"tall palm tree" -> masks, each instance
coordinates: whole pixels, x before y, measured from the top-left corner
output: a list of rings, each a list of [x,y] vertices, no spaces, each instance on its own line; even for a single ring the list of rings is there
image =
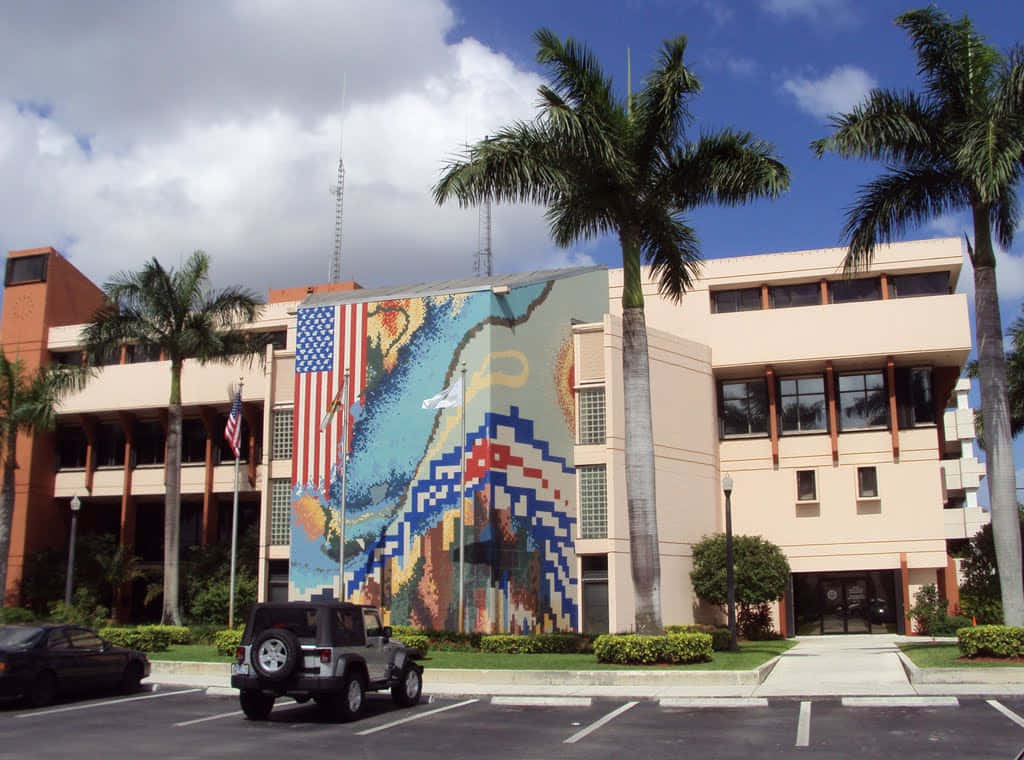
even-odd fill
[[[925,85],[921,94],[875,89],[849,113],[831,116],[833,134],[811,144],[818,156],[832,150],[841,156],[886,161],[888,171],[862,188],[847,216],[844,234],[850,243],[844,265],[849,272],[870,264],[877,243],[893,240],[907,227],[951,211],[968,210],[972,215],[974,239],[967,241],[975,279],[976,340],[986,441],[986,467],[1006,623],[1024,625],[1024,600],[1006,371],[998,299],[993,232],[1004,247],[1011,246],[1019,218],[1016,189],[1024,170],[1024,48],[1017,46],[1005,57],[983,40],[967,16],[955,22],[946,14],[932,7],[903,14],[895,20],[909,35]]]
[[[209,288],[209,256],[196,250],[178,270],[163,268],[154,257],[139,272],[120,272],[103,286],[108,302],[94,316],[83,334],[89,363],[100,363],[113,346],[129,343],[160,353],[170,361],[170,390],[166,444],[166,488],[164,530],[163,623],[179,625],[181,621],[179,594],[181,429],[182,419],[181,377],[185,359],[226,363],[244,357],[252,358],[260,349],[261,340],[240,330],[239,326],[256,318],[261,306],[255,295],[242,288],[232,286],[215,292]]]
[[[665,42],[658,61],[638,94],[621,99],[589,49],[569,38],[563,41],[546,28],[535,32],[538,62],[548,69],[550,84],[539,87],[539,112],[535,121],[514,123],[473,146],[447,164],[433,194],[439,204],[454,198],[464,207],[490,200],[544,204],[553,240],[564,248],[576,241],[613,233],[620,241],[624,274],[623,307],[623,381],[625,421],[626,488],[637,633],[661,632],[660,573],[648,353],[641,264],[649,264],[663,296],[678,302],[699,272],[701,253],[696,233],[682,215],[704,204],[739,205],[761,196],[774,198],[788,188],[789,170],[773,155],[773,148],[750,134],[729,129],[688,140],[684,129],[691,119],[687,103],[701,89],[698,79],[683,63],[687,42],[685,35]]]
[[[3,479],[0,489],[0,608],[5,604],[8,556],[10,548],[14,501],[17,439],[19,433],[34,434],[54,429],[55,408],[66,394],[82,385],[87,375],[80,370],[66,366],[41,367],[30,374],[21,358],[9,358],[0,348],[0,447],[2,447]]]

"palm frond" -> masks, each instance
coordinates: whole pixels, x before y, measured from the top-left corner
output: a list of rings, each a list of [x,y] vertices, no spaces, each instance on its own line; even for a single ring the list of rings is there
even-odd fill
[[[1014,185],[1007,185],[997,202],[991,206],[991,223],[998,241],[1007,250],[1013,245],[1013,241],[1020,222],[1020,208],[1016,191]]]
[[[578,43],[570,36],[563,41],[548,28],[541,28],[533,35],[538,47],[536,60],[548,69],[553,87],[574,108],[585,106],[595,110],[613,109],[615,104],[610,77],[606,77],[596,57],[587,46]]]
[[[687,97],[700,91],[701,85],[696,75],[685,66],[683,59],[688,39],[682,35],[674,39],[665,41],[657,66],[645,79],[645,87],[636,95],[633,118],[637,126],[639,140],[637,160],[640,165],[650,165],[655,150],[666,152],[680,139],[684,127],[692,118],[687,107]]]
[[[736,132],[728,129],[717,133],[704,135],[696,142],[673,152],[659,181],[670,189],[677,207],[681,210],[711,203],[726,205],[740,205],[759,197],[776,198],[788,189],[790,177],[788,169],[775,155],[773,146],[756,138],[750,132]]]
[[[955,173],[926,166],[905,168],[889,167],[886,173],[861,188],[856,201],[847,212],[847,219],[842,235],[848,242],[848,251],[844,261],[844,271],[851,273],[870,265],[877,243],[893,241],[902,234],[908,226],[922,223],[937,215],[970,206],[970,193]]]
[[[995,118],[990,113],[981,118],[971,119],[958,125],[958,139],[953,153],[956,165],[962,176],[971,178],[978,201],[985,204],[994,204],[1005,187],[1015,184],[1021,177],[1023,167],[1021,161],[1024,156],[1024,114],[1008,114],[1003,118]]]
[[[912,92],[901,93],[882,89],[873,89],[862,103],[856,105],[847,114],[836,114],[828,117],[833,133],[827,137],[811,142],[811,148],[820,159],[827,150],[842,156],[895,162],[915,161],[936,152],[937,144],[942,138],[940,127],[931,108]]]
[[[581,183],[549,203],[545,214],[553,241],[560,247],[567,247],[577,240],[590,240],[605,234],[613,234],[617,232],[618,226],[613,213],[618,188],[613,188],[609,186],[601,187],[587,183]]]
[[[651,267],[651,275],[658,283],[659,293],[668,299],[677,303],[700,275],[702,260],[699,241],[695,231],[692,227],[666,213],[653,212],[645,216],[641,228],[640,243],[642,259]]]
[[[999,78],[998,91],[995,101],[995,111],[1000,116],[1010,116],[1024,114],[1024,45],[1017,45],[1012,48],[1007,55]]]

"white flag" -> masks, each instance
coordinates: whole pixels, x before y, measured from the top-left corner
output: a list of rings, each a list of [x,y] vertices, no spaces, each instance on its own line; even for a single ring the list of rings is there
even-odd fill
[[[462,384],[461,377],[454,383],[434,396],[423,401],[421,407],[423,409],[433,409],[453,407],[459,406],[461,402]]]

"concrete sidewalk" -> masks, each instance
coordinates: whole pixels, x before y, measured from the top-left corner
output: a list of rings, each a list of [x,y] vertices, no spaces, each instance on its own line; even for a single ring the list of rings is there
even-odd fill
[[[614,671],[468,670],[432,669],[428,666],[424,676],[424,694],[435,696],[577,696],[638,699],[655,699],[685,697],[792,697],[952,695],[1024,695],[1024,668],[918,669],[898,650],[897,641],[925,642],[929,640],[888,635],[850,635],[829,637],[798,637],[796,646],[754,671]],[[230,693],[229,664],[153,661],[149,682],[168,685],[211,688],[213,693]]]

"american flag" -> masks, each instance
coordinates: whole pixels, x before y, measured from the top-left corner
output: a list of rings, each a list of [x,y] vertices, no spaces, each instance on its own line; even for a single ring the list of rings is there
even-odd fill
[[[224,432],[224,438],[229,444],[237,460],[239,456],[241,436],[241,410],[242,406],[241,397],[241,387],[237,391],[230,410]]]
[[[295,418],[292,479],[294,484],[323,488],[325,493],[329,490],[332,464],[337,464],[338,446],[344,417],[363,391],[366,368],[365,343],[367,319],[367,303],[326,306],[312,306],[298,309],[297,317],[295,380]],[[339,399],[340,412],[322,427],[322,422],[331,404],[341,393],[346,367],[350,372],[347,398]],[[352,427],[350,422],[348,436],[351,445]]]

